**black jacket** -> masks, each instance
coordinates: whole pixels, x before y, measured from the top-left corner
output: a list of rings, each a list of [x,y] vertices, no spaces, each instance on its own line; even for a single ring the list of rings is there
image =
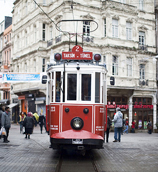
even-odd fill
[[[25,128],[33,128],[34,124],[34,119],[32,117],[28,117],[28,116],[24,119],[24,123],[23,126],[25,126]]]
[[[39,118],[39,125],[44,125],[45,121],[45,119],[44,115],[40,115]]]

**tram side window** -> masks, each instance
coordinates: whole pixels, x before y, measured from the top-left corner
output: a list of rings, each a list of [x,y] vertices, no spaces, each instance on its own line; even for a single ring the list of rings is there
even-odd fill
[[[77,74],[68,74],[67,79],[68,80],[67,85],[67,100],[76,100],[76,96],[77,84]]]
[[[95,73],[95,103],[100,103],[100,73]]]
[[[61,72],[56,72],[56,102],[60,102],[60,93],[61,81],[60,83],[61,79]]]
[[[83,101],[91,101],[91,74],[82,74],[82,80],[81,78],[82,82],[81,97]]]

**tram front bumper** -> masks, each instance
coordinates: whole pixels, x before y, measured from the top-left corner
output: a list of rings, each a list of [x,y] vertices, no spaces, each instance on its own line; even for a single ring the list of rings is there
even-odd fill
[[[91,149],[96,148],[98,149],[103,148],[103,144],[104,140],[100,135],[97,135],[93,133],[83,130],[79,131],[73,130],[68,130],[60,133],[52,134],[50,140],[51,138],[51,142],[52,148],[56,149],[59,148],[74,148],[80,146],[84,146],[86,150],[87,149]]]

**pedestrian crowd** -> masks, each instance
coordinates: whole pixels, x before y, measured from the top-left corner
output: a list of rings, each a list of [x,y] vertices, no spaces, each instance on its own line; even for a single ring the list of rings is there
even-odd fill
[[[25,138],[28,139],[26,138],[30,139],[30,136],[33,132],[34,127],[36,127],[38,123],[40,127],[40,131],[42,135],[43,127],[44,127],[46,131],[46,121],[45,117],[41,112],[39,116],[37,112],[34,113],[30,112],[27,113],[27,114],[24,112],[20,112],[18,119],[18,123],[20,127],[20,133],[25,134]],[[11,142],[8,139],[9,133],[10,127],[11,129],[11,124],[10,109],[9,107],[1,106],[0,109],[0,139],[3,138],[3,142],[6,143]],[[25,128],[25,131],[23,131],[23,128]]]
[[[123,115],[120,108],[118,106],[116,109],[116,114],[115,112],[114,117],[112,121],[109,116],[107,116],[107,120],[106,137],[106,142],[108,143],[110,129],[112,125],[113,122],[114,124],[114,141],[112,142],[121,142],[121,135],[126,134],[124,133],[128,134],[129,130],[129,124],[128,117],[125,118],[127,119],[123,119]],[[135,120],[132,120],[131,127],[130,133],[131,131],[131,133],[135,133],[136,124]],[[147,124],[148,132],[150,134],[152,134],[152,122],[149,120]]]

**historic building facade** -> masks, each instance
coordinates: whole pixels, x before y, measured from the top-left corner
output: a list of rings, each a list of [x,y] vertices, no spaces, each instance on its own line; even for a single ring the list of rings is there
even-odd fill
[[[12,17],[5,16],[3,21],[0,24],[0,63],[1,79],[3,73],[7,73],[10,72],[11,53],[11,47],[12,49],[11,41],[12,23]],[[0,89],[1,93],[0,104],[9,104],[10,100],[10,84],[8,83],[0,83]]]
[[[129,117],[129,124],[131,125],[132,120],[136,120],[136,127],[141,130],[146,128],[147,121],[151,119],[155,130],[156,116],[156,60],[155,61],[156,51],[155,32],[155,21],[154,0],[148,0],[144,1],[136,0],[117,0],[113,1],[109,0],[103,1],[95,0],[97,1],[74,1],[60,0],[56,1],[46,0],[48,1],[36,0],[36,1],[47,15],[31,0],[16,0],[14,3],[13,18],[13,47],[12,72],[45,72],[46,68],[46,64],[50,61],[50,56],[56,52],[69,51],[75,44],[75,33],[78,33],[77,39],[78,44],[82,46],[84,51],[90,51],[102,54],[102,61],[106,66],[108,71],[107,82],[107,93],[108,115],[113,116],[115,112],[115,108],[119,105],[125,117]],[[13,85],[13,93],[19,96],[19,100],[21,100],[21,110],[25,111],[32,110],[40,111],[45,105],[45,96],[46,90],[45,86],[38,83],[18,83]],[[59,22],[62,20],[69,20],[67,19],[94,20],[95,22],[84,21],[80,22]],[[114,82],[111,82],[111,77],[114,77]],[[36,109],[31,108],[31,106],[36,107]],[[57,27],[54,23],[58,23]]]

